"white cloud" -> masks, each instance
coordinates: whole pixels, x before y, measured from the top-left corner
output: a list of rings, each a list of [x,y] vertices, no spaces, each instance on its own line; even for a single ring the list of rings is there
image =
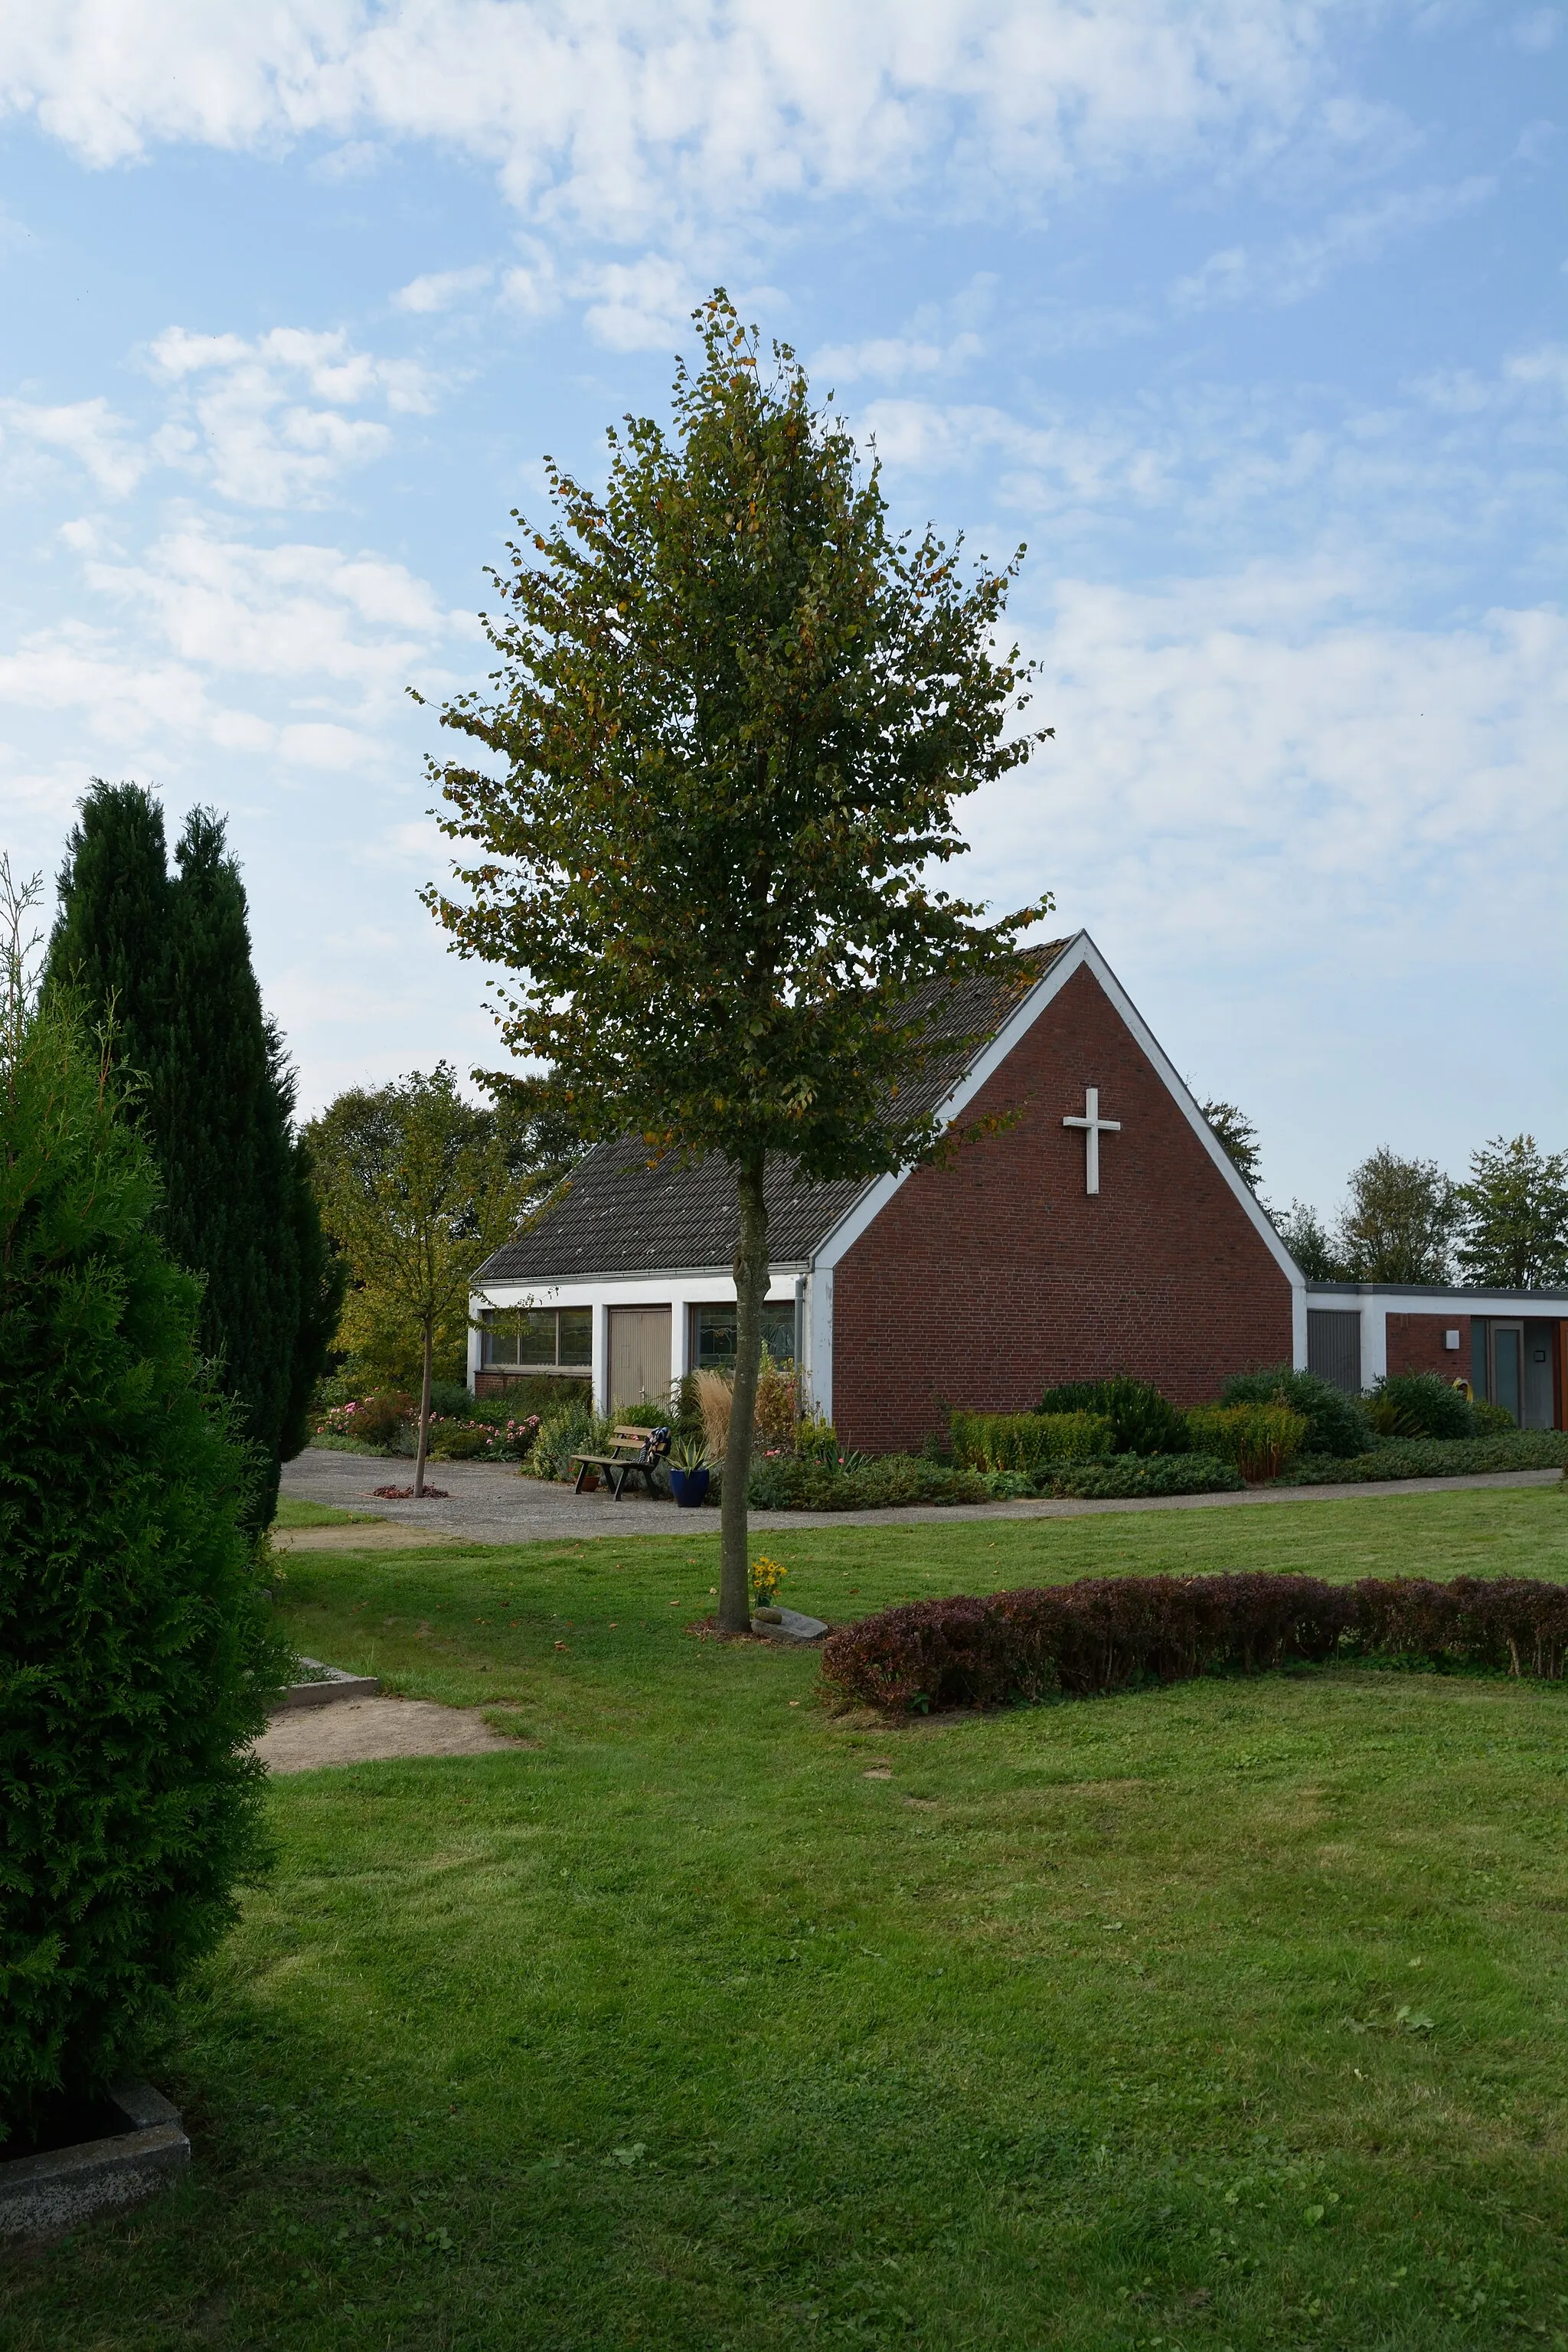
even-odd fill
[[[1332,216],[1319,234],[1291,238],[1279,249],[1259,252],[1237,245],[1214,253],[1198,271],[1176,283],[1172,299],[1178,310],[1194,310],[1256,298],[1279,305],[1297,301],[1317,290],[1338,266],[1373,261],[1395,240],[1457,217],[1489,200],[1498,189],[1495,178],[1477,174],[1456,185],[1394,192]]]
[[[512,202],[618,236],[640,236],[650,209],[737,215],[795,192],[868,192],[887,199],[949,157],[957,184],[1046,188],[1080,175],[1134,173],[1218,142],[1276,138],[1325,94],[1321,44],[1337,0],[1099,0],[1091,9],[1066,0],[610,0],[572,11],[529,0],[274,0],[265,10],[213,9],[201,0],[151,0],[132,12],[95,0],[38,0],[12,15],[0,56],[0,109],[30,114],[87,163],[109,166],[174,141],[254,151],[311,136],[331,139],[358,169],[367,142],[436,139],[496,165]]]
[[[481,290],[489,285],[495,273],[489,264],[479,265],[416,277],[395,294],[393,299],[396,308],[417,315],[437,312],[450,308],[466,295]]]
[[[1561,12],[1552,7],[1538,7],[1525,12],[1513,20],[1510,29],[1514,43],[1528,54],[1541,54],[1553,47],[1563,28],[1563,20]]]
[[[984,349],[979,335],[963,331],[946,341],[900,337],[869,339],[859,343],[824,347],[812,362],[813,376],[837,385],[869,379],[897,382],[909,377],[960,372]]]
[[[608,264],[584,271],[576,289],[589,297],[584,320],[595,339],[615,351],[656,350],[685,342],[689,337],[690,315],[704,289],[679,266],[654,254],[631,264]]]
[[[101,396],[72,404],[47,406],[14,400],[0,402],[0,431],[34,450],[57,452],[76,459],[107,495],[123,497],[134,488],[148,464],[146,453],[132,443],[130,425]]]
[[[234,334],[203,335],[173,326],[154,340],[147,360],[151,373],[175,392],[174,405],[155,446],[163,462],[201,473],[224,496],[241,505],[279,506],[319,503],[339,474],[381,457],[391,446],[391,430],[379,420],[344,414],[374,400],[392,414],[425,413],[431,404],[430,379],[412,362],[382,359],[353,349],[344,332],[278,328],[250,342]]]

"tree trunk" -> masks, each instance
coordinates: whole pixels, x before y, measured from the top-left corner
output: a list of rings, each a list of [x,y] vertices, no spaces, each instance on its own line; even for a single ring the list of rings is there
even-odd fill
[[[721,1558],[719,1622],[721,1632],[746,1633],[751,1623],[747,1530],[747,1490],[752,1449],[755,1405],[762,1349],[762,1311],[769,1282],[768,1229],[763,1181],[764,1161],[760,1153],[739,1171],[740,1238],[733,1264],[738,1306],[737,1351],[721,1496]]]
[[[414,1494],[416,1498],[424,1496],[430,1416],[433,1354],[433,1324],[426,1320],[423,1334],[423,1362]]]

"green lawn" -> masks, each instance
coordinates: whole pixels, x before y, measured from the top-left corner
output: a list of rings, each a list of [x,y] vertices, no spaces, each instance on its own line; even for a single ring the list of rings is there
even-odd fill
[[[710,1535],[521,1549],[290,1557],[285,1594],[302,1648],[427,1697],[498,1703],[527,1745],[479,1758],[305,1775],[273,1786],[280,1864],[157,2069],[195,2127],[197,2167],[187,2189],[26,2266],[0,2293],[0,2345],[28,2352],[209,2346],[576,2352],[576,2347],[1115,2347],[1115,2351],[1568,2345],[1566,1689],[1336,1669],[896,1728],[824,1714],[812,1657],[695,1638],[716,1575]],[[1116,1570],[1258,1565],[1328,1572],[1568,1572],[1568,1498],[1544,1488],[1080,1519],[769,1533],[791,1603],[836,1619],[902,1595]]]
[[[352,1512],[302,1499],[279,1497],[273,1524],[280,1529],[312,1528],[331,1525],[374,1523],[377,1515]]]

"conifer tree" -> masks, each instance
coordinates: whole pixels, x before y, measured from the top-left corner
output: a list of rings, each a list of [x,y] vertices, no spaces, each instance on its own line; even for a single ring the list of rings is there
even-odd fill
[[[280,1463],[303,1444],[308,1395],[325,1360],[341,1294],[341,1277],[321,1234],[304,1148],[292,1132],[293,1083],[279,1034],[266,1015],[252,967],[245,890],[220,820],[209,810],[191,812],[169,874],[161,808],[141,787],[97,783],[84,803],[59,881],[60,915],[49,950],[49,982],[74,989],[96,1013],[111,1013],[117,1061],[136,1086],[136,1114],[163,1178],[159,1229],[174,1260],[205,1276],[199,1335],[261,1456],[256,1523],[266,1525],[275,1510]]]

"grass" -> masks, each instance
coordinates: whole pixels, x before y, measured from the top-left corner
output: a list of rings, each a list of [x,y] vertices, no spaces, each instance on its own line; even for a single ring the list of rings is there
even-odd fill
[[[1296,2346],[1420,2352],[1568,2340],[1564,2290],[1568,1690],[1497,1681],[1332,1669],[896,1728],[819,1710],[811,1656],[696,1638],[716,1575],[712,1536],[289,1559],[285,1593],[300,1645],[415,1695],[490,1706],[525,1742],[509,1753],[306,1775],[273,1784],[279,1864],[157,2064],[194,2125],[198,2161],[188,2186],[16,2272],[0,2293],[0,2343],[13,2352],[166,2352],[166,2347],[532,2348],[889,2347],[1263,2352]],[[1056,1521],[768,1533],[790,1603],[835,1620],[909,1594],[1139,1570],[1300,1565],[1325,1573],[1568,1572],[1568,1503],[1544,1488]]]
[[[279,1497],[273,1523],[278,1529],[293,1529],[352,1524],[378,1524],[377,1515],[353,1512],[302,1499]]]

